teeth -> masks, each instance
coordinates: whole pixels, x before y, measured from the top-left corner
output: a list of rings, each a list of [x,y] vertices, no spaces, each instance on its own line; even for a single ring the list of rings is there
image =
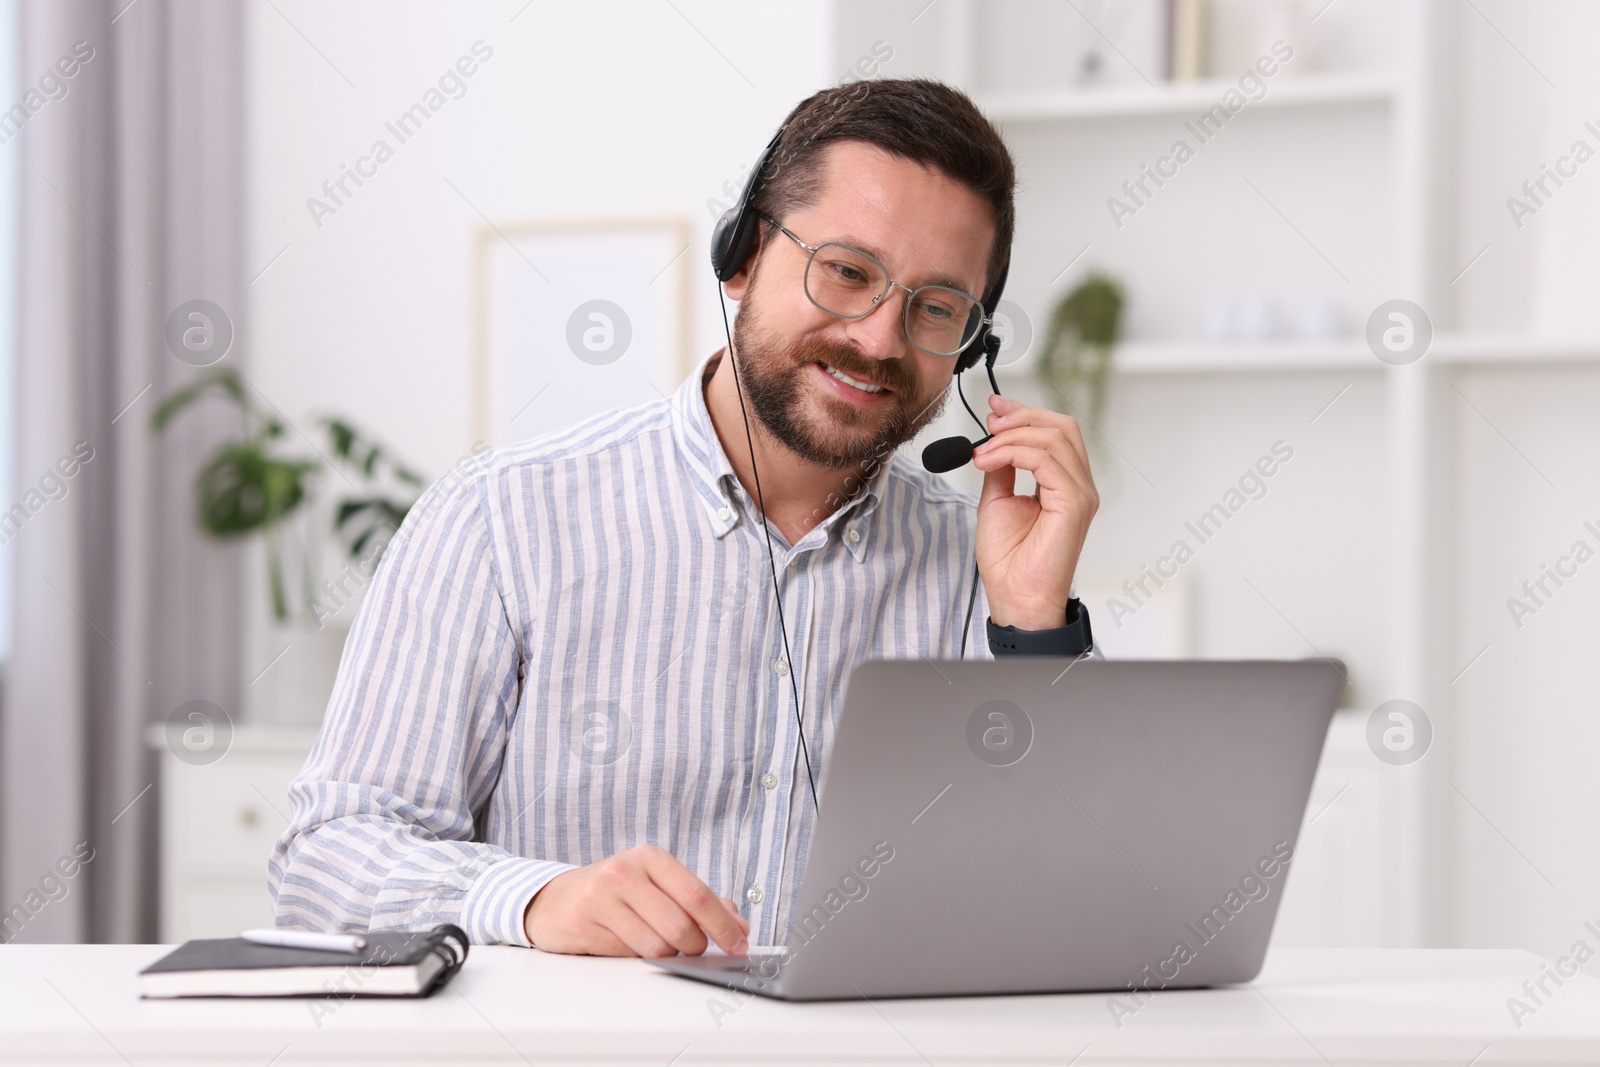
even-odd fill
[[[883,393],[883,387],[857,380],[830,366],[823,365],[826,372],[840,381],[869,394]]]

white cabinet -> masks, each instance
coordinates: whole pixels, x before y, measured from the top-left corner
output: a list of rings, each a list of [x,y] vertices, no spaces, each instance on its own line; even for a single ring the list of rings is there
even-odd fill
[[[194,938],[232,937],[244,928],[274,925],[265,868],[274,843],[288,824],[287,784],[301,771],[317,734],[312,728],[238,727],[221,757],[205,765],[186,761],[169,748],[166,726],[160,724],[147,731],[146,742],[161,752],[162,783],[160,937],[167,944]]]
[[[1385,888],[1393,884],[1394,857],[1398,844],[1395,810],[1399,780],[1410,768],[1388,766],[1375,758],[1367,745],[1365,731],[1368,710],[1346,707],[1334,715],[1311,792],[1272,939],[1273,947],[1374,948],[1390,943],[1398,937],[1398,917]]]

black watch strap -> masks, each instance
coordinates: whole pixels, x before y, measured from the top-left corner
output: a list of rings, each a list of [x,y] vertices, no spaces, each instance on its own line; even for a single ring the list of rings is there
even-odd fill
[[[987,634],[990,650],[997,657],[1005,655],[1056,656],[1075,656],[1091,650],[1093,643],[1088,611],[1076,597],[1068,602],[1066,625],[1049,630],[1019,630],[1010,626],[997,626],[990,618],[987,622]]]

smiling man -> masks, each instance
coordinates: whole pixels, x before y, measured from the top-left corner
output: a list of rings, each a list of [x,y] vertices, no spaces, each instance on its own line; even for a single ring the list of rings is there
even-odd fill
[[[816,819],[810,780],[821,793],[849,671],[864,658],[953,658],[1026,648],[1078,654],[1087,623],[1071,584],[1098,498],[1075,420],[993,397],[988,440],[973,459],[986,476],[977,502],[894,452],[937,415],[1008,260],[1014,224],[1014,165],[998,133],[962,93],[932,81],[883,79],[819,92],[791,112],[769,169],[759,176],[748,208],[760,218],[753,246],[724,287],[740,304],[731,349],[712,353],[672,398],[597,418],[550,437],[493,451],[429,489],[390,544],[350,636],[322,733],[290,792],[294,812],[268,863],[278,925],[340,932],[459,923],[473,940],[577,953],[659,955],[784,942]],[[967,585],[975,557],[981,574],[976,614],[992,641],[967,639]],[[1034,475],[1036,495],[1014,493],[1016,470]]]

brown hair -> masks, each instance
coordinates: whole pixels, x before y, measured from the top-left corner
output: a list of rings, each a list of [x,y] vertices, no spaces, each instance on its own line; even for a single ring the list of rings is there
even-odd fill
[[[1016,183],[1014,161],[998,131],[964,92],[937,81],[917,78],[860,81],[820,91],[798,104],[785,120],[783,138],[757,189],[752,205],[756,210],[780,219],[790,210],[812,204],[820,189],[822,152],[832,141],[853,140],[869,143],[893,155],[929,167],[962,184],[991,206],[997,230],[986,271],[986,297],[1008,260],[1015,226],[1014,188]]]

